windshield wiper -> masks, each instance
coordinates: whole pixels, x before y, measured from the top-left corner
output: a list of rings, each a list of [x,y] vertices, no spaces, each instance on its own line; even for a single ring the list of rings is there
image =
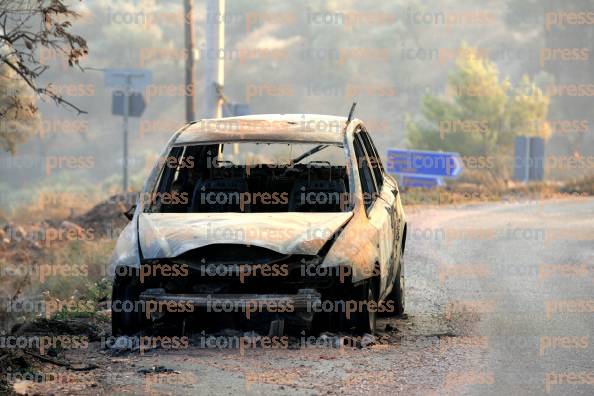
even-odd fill
[[[298,163],[304,159],[330,146],[328,145],[319,145],[315,147],[299,156],[292,160],[292,164]]]

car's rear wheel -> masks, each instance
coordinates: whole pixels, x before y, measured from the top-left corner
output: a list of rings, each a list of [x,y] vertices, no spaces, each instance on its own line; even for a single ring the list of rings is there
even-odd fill
[[[144,327],[146,323],[139,299],[140,293],[140,283],[138,278],[134,276],[121,276],[117,275],[113,283],[111,311],[112,317],[112,335],[117,336],[130,336],[139,333]]]
[[[386,302],[391,302],[394,306],[393,315],[399,316],[403,314],[405,309],[405,290],[404,267],[404,252],[402,252],[400,256],[400,265],[393,283],[392,290],[386,299]]]

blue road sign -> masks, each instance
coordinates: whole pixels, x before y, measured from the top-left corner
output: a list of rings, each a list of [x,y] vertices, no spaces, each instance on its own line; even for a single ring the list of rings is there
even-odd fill
[[[423,176],[438,177],[455,178],[459,176],[464,167],[463,161],[458,153],[452,152],[443,152],[395,149],[389,149],[387,155],[387,172],[394,174],[399,174],[411,176]]]

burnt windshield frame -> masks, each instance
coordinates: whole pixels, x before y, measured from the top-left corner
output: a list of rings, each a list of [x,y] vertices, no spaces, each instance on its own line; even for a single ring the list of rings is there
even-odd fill
[[[314,141],[310,142],[279,140],[267,140],[247,139],[245,140],[236,140],[220,142],[212,142],[206,143],[202,142],[173,144],[169,152],[164,161],[156,164],[160,169],[157,172],[157,177],[150,191],[146,190],[144,195],[156,196],[159,193],[170,192],[173,182],[173,176],[178,169],[167,166],[167,159],[173,157],[177,158],[179,164],[181,159],[189,152],[198,154],[194,166],[199,167],[206,168],[205,161],[208,161],[209,156],[206,155],[204,150],[200,150],[200,154],[196,153],[195,148],[200,147],[209,147],[215,154],[209,157],[217,157],[218,150],[223,146],[230,146],[235,143],[275,144],[286,145],[310,145],[313,147],[321,145],[340,149],[340,165],[333,166],[344,166],[346,174],[345,180],[349,198],[344,211],[351,211],[354,206],[353,194],[355,187],[350,176],[350,170],[352,166],[352,160],[345,150],[345,146],[343,142],[334,143]],[[162,211],[162,205],[156,199],[144,205],[143,213],[167,213]],[[285,164],[290,166],[289,167],[296,164],[292,163]],[[234,165],[241,166],[241,164],[235,164]],[[261,165],[269,165],[265,163]]]

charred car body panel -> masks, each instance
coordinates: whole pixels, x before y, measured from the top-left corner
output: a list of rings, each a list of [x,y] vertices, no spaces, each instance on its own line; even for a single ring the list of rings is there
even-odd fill
[[[201,213],[173,214],[144,213],[139,216],[139,229],[140,245],[144,258],[168,258],[178,256],[190,250],[214,244],[240,244],[263,247],[283,254],[302,254],[315,255],[322,247],[352,216],[352,212],[341,212],[339,213],[317,213],[315,217],[307,213]]]

